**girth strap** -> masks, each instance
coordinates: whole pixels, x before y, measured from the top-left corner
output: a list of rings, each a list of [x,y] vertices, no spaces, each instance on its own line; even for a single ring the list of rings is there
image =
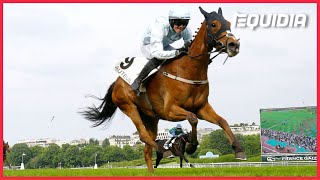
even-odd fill
[[[208,80],[190,80],[186,79],[170,74],[166,72],[162,72],[164,76],[165,76],[172,79],[180,81],[185,83],[192,84],[204,84],[208,83]]]
[[[154,110],[153,105],[151,103],[147,94],[147,92],[144,93],[145,97],[147,103],[150,107],[155,116],[155,118],[160,119],[160,115],[159,117],[158,115]]]

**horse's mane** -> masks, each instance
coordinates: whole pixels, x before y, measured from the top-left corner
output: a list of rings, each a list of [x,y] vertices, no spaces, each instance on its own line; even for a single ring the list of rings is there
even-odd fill
[[[183,56],[187,56],[187,52],[185,53],[183,53],[173,58],[164,60],[165,61],[161,64],[161,68],[162,67],[168,64],[173,62],[174,61],[183,57]]]

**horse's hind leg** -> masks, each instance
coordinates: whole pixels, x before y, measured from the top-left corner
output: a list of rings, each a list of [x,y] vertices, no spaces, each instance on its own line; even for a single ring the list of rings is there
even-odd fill
[[[123,108],[123,110],[130,118],[136,127],[139,133],[140,139],[142,141],[149,145],[152,149],[153,146],[156,150],[158,149],[158,145],[157,144],[154,140],[156,139],[152,137],[151,137],[148,132],[148,131],[145,126],[144,126],[140,116],[137,109],[134,107],[127,107]],[[134,106],[136,105],[131,105]],[[128,104],[127,106],[129,106]]]
[[[157,136],[158,122],[160,120],[156,119],[151,119],[153,118],[146,119],[148,118],[144,116],[144,118],[143,122],[146,129],[150,137],[152,138],[153,142],[154,142]],[[145,160],[148,168],[149,172],[153,172],[152,158],[152,154],[153,150],[151,145],[145,144],[144,153]],[[156,166],[158,165],[157,163]]]
[[[115,83],[115,84],[112,96],[112,100],[119,108],[125,114],[131,119],[139,133],[140,138],[142,142],[144,142],[157,150],[158,146],[156,142],[154,140],[156,139],[149,135],[148,131],[143,123],[137,107],[133,102],[131,95],[132,95],[132,89],[128,90],[128,88],[132,88],[122,80],[121,79],[116,81],[119,83]]]
[[[246,160],[246,156],[243,150],[238,141],[235,137],[230,128],[226,120],[219,116],[208,103],[205,106],[199,110],[197,114],[198,118],[203,119],[209,122],[219,125],[225,132],[228,138],[231,145],[235,152],[235,158],[237,159]]]

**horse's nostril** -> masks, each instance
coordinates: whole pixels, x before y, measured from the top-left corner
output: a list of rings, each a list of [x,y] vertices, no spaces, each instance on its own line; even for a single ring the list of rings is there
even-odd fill
[[[240,47],[240,43],[238,43],[230,42],[228,45],[229,48],[232,49],[238,49]]]
[[[232,42],[228,44],[228,46],[233,47],[235,46],[235,43]]]

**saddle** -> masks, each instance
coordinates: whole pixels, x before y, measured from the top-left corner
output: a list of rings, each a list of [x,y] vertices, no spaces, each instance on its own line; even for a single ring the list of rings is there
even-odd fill
[[[147,58],[143,57],[127,57],[125,58],[120,60],[116,65],[114,70],[115,70],[122,79],[130,85],[131,85],[138,76],[141,71],[145,65],[149,60]],[[157,68],[152,70],[148,75],[143,81],[143,82],[147,82],[145,80],[147,79],[153,74],[157,72],[160,66]],[[139,88],[139,91],[142,92],[146,92],[145,83],[142,83]]]

